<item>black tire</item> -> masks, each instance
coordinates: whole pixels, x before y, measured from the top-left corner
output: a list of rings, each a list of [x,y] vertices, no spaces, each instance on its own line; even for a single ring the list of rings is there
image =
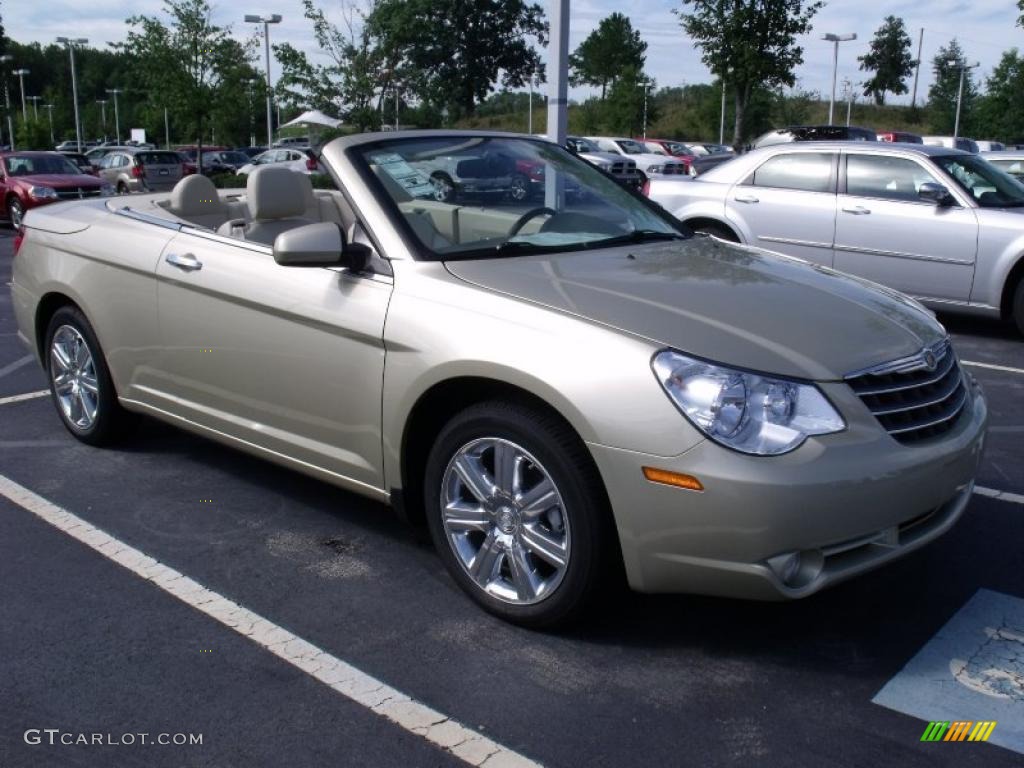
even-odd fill
[[[130,194],[127,185],[123,182],[119,182],[116,189],[118,195],[125,195]]]
[[[1024,335],[1024,277],[1022,277],[1017,284],[1012,305],[1012,317],[1019,332]]]
[[[737,236],[726,226],[708,222],[710,223],[702,223],[694,225],[689,225],[694,232],[708,235],[728,242],[739,243]]]
[[[9,197],[7,205],[7,214],[10,225],[15,230],[19,229],[21,223],[24,217],[24,209],[20,201],[17,197]]]
[[[440,202],[453,202],[457,195],[457,189],[455,184],[451,178],[446,174],[442,173],[437,173],[430,178],[434,184],[434,199]]]
[[[50,384],[51,397],[62,421],[70,433],[81,442],[96,446],[109,445],[121,436],[133,419],[120,405],[103,353],[92,327],[79,309],[73,306],[64,306],[56,311],[47,326],[44,363]],[[54,370],[56,364],[53,353],[54,337],[64,328],[72,328],[83,340],[91,358],[97,392],[95,396],[95,415],[90,424],[82,426],[73,422],[65,410],[56,386]]]
[[[616,588],[616,579],[621,573],[614,555],[618,550],[609,506],[599,474],[582,441],[557,417],[540,409],[516,403],[493,401],[474,405],[452,418],[439,434],[427,459],[424,482],[424,499],[428,523],[434,544],[449,573],[463,590],[487,611],[509,622],[533,628],[548,628],[565,625],[580,617],[598,594]],[[524,449],[542,465],[562,500],[560,511],[567,521],[568,557],[561,579],[548,595],[531,604],[507,602],[486,592],[467,572],[448,537],[442,518],[442,485],[449,465],[462,447],[482,438],[495,438],[512,442]]]
[[[509,196],[513,202],[524,202],[530,197],[530,181],[524,174],[516,173],[511,178]]]

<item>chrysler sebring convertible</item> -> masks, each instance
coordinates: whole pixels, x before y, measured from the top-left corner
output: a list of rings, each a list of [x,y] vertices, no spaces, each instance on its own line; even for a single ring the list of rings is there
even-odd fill
[[[691,233],[661,209],[554,143],[529,137],[477,132],[396,132],[335,139],[322,154],[337,191],[313,191],[306,176],[270,166],[250,174],[246,190],[217,190],[201,175],[185,177],[170,193],[70,202],[29,211],[16,242],[12,288],[19,333],[47,372],[57,413],[73,436],[94,446],[111,442],[135,413],[153,417],[391,505],[404,517],[427,526],[450,576],[482,607],[510,621],[546,627],[572,619],[622,579],[641,592],[689,592],[760,599],[799,598],[907,554],[953,527],[969,502],[988,420],[984,398],[930,311],[901,294],[814,264]],[[544,168],[543,200],[517,206],[506,200],[440,201],[413,169],[437,159],[484,155]]]

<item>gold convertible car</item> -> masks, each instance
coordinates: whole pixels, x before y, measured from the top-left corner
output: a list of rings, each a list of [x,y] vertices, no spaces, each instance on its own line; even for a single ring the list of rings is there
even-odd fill
[[[321,157],[338,190],[314,191],[307,176],[273,166],[251,173],[246,190],[216,190],[203,176],[187,176],[168,193],[68,202],[30,211],[16,240],[12,291],[20,334],[46,368],[56,409],[73,436],[92,445],[114,440],[130,413],[147,414],[386,503],[427,526],[454,580],[485,609],[524,626],[548,626],[572,619],[623,576],[639,592],[691,592],[762,599],[802,597],[916,549],[952,527],[968,504],[982,450],[988,411],[975,381],[963,371],[942,326],[922,306],[900,294],[825,268],[691,233],[664,211],[553,143],[530,137],[477,132],[426,131],[350,136],[328,143]],[[532,179],[528,196],[508,194],[515,173]]]

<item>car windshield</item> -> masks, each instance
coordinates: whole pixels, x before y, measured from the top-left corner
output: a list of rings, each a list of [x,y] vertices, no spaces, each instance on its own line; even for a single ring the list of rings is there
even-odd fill
[[[219,153],[220,160],[225,163],[236,165],[243,165],[249,163],[249,158],[241,152],[230,151]]]
[[[668,149],[670,153],[676,156],[689,155],[693,153],[689,147],[683,144],[676,142],[666,142],[665,145]]]
[[[543,140],[472,136],[448,136],[385,140],[353,150],[375,180],[378,193],[395,217],[418,242],[425,259],[481,258],[605,247],[616,244],[685,238],[686,234],[670,217],[561,147]]]
[[[64,157],[59,155],[11,155],[5,158],[8,173],[12,176],[23,176],[43,174],[72,175],[77,175],[81,173],[80,169]]]
[[[649,153],[649,151],[642,145],[638,142],[630,140],[620,140],[615,143],[628,155],[635,155]]]
[[[981,208],[991,208],[1024,207],[1024,183],[992,165],[977,155],[949,155],[933,157],[934,162],[950,176],[960,188],[970,194]]]
[[[580,153],[596,153],[601,151],[595,143],[583,138],[568,138],[567,143],[568,147],[574,151]]]

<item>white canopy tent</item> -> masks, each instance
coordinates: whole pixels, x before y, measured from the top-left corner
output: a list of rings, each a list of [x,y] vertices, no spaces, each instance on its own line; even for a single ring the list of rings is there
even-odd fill
[[[341,120],[333,118],[318,110],[310,110],[303,113],[294,119],[279,126],[279,129],[286,127],[304,125],[309,125],[324,126],[332,128],[336,128],[342,124]]]

